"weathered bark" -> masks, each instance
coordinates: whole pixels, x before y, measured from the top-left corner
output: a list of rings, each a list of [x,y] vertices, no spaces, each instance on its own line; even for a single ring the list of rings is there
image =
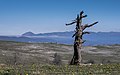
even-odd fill
[[[78,44],[74,44],[74,54],[72,59],[70,63],[72,65],[79,65],[80,64],[82,59],[81,56],[81,49],[76,45]]]
[[[81,11],[79,16],[78,14],[76,19],[77,20],[75,20],[71,23],[65,25],[71,25],[76,23],[76,30],[75,35],[74,33],[72,37],[75,37],[74,44],[74,54],[72,60],[71,59],[70,65],[79,65],[80,64],[82,59],[81,52],[82,44],[86,41],[82,39],[83,35],[85,34],[89,34],[89,32],[83,32],[86,28],[90,27],[98,23],[99,22],[96,22],[92,24],[88,25],[89,24],[83,25],[82,24],[82,19],[86,17],[87,17],[87,15],[83,15],[83,14],[85,12]]]

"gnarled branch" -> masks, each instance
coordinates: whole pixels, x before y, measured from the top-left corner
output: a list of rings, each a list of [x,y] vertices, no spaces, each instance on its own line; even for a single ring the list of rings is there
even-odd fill
[[[94,22],[94,23],[87,26],[88,27],[90,27],[98,23],[99,22]]]
[[[88,15],[84,15],[84,16],[81,17],[83,18],[88,17],[86,16]]]
[[[99,22],[95,22],[91,24],[90,25],[86,24],[82,27],[83,30],[94,25],[98,23]]]
[[[85,12],[81,11],[80,14],[80,16]]]
[[[71,25],[77,22],[75,22],[75,21],[73,22],[65,25]]]
[[[86,34],[90,34],[90,32],[83,32],[82,35]]]
[[[83,40],[82,43],[85,43],[86,41],[87,40]]]

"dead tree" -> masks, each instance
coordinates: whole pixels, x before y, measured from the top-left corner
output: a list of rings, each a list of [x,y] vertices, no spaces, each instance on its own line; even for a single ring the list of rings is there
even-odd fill
[[[82,11],[81,10],[80,14],[78,14],[76,19],[72,21],[74,22],[67,24],[66,23],[67,27],[69,25],[76,24],[76,26],[75,35],[74,33],[72,37],[75,37],[74,44],[74,54],[72,59],[70,63],[70,65],[79,65],[80,64],[82,59],[81,55],[81,51],[82,45],[85,41],[84,39],[83,41],[83,36],[84,34],[88,34],[91,32],[84,32],[85,29],[90,27],[98,23],[99,22],[94,22],[93,24],[87,25],[89,24],[82,25],[82,19],[86,17],[87,17],[87,15],[83,15],[84,12]]]

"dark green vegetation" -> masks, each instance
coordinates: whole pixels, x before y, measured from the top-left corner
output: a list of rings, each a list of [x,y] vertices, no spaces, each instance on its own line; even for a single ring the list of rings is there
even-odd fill
[[[51,65],[36,65],[32,64],[34,65],[24,67],[21,65],[20,65],[16,67],[15,66],[9,67],[0,68],[0,75],[17,75],[15,74],[20,75],[20,74],[23,75],[120,75],[120,64],[109,64],[101,65],[97,64],[91,65],[82,65],[76,66],[68,65],[70,66],[66,65],[59,66]]]
[[[120,45],[116,45],[100,46],[87,46],[82,48],[82,54],[83,60],[82,58],[82,63],[95,63],[92,65],[86,65],[74,66],[70,66],[66,65],[70,62],[70,58],[72,58],[73,51],[73,47],[72,45],[68,45],[52,43],[23,43],[8,41],[0,41],[0,71],[1,75],[5,74],[7,72],[9,75],[15,75],[12,73],[25,73],[31,75],[37,75],[37,73],[39,73],[38,75],[53,75],[58,73],[59,74],[66,75],[64,74],[77,75],[86,75],[91,74],[106,75],[110,73],[112,75],[119,75],[120,71],[120,64],[117,63],[120,63]],[[59,56],[60,57],[62,66],[58,65],[58,66],[53,65],[54,55],[56,52]],[[101,64],[102,63],[106,65],[99,65],[100,64]],[[96,65],[97,63],[98,65]],[[52,74],[53,73],[55,74]]]

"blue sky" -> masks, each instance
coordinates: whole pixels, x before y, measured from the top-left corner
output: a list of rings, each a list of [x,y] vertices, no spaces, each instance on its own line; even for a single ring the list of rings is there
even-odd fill
[[[83,10],[88,16],[88,17],[84,19],[83,24],[89,23],[88,24],[92,23],[96,21],[98,21],[100,22],[93,27],[87,30],[89,31],[93,31],[97,32],[101,31],[106,32],[113,31],[120,32],[120,0],[0,0],[0,35],[19,35],[25,32],[30,31],[34,32],[35,33],[40,33],[53,32],[57,32],[70,31],[74,30],[74,26],[65,26],[65,23],[68,23],[75,19],[77,14],[79,14],[79,12]]]

